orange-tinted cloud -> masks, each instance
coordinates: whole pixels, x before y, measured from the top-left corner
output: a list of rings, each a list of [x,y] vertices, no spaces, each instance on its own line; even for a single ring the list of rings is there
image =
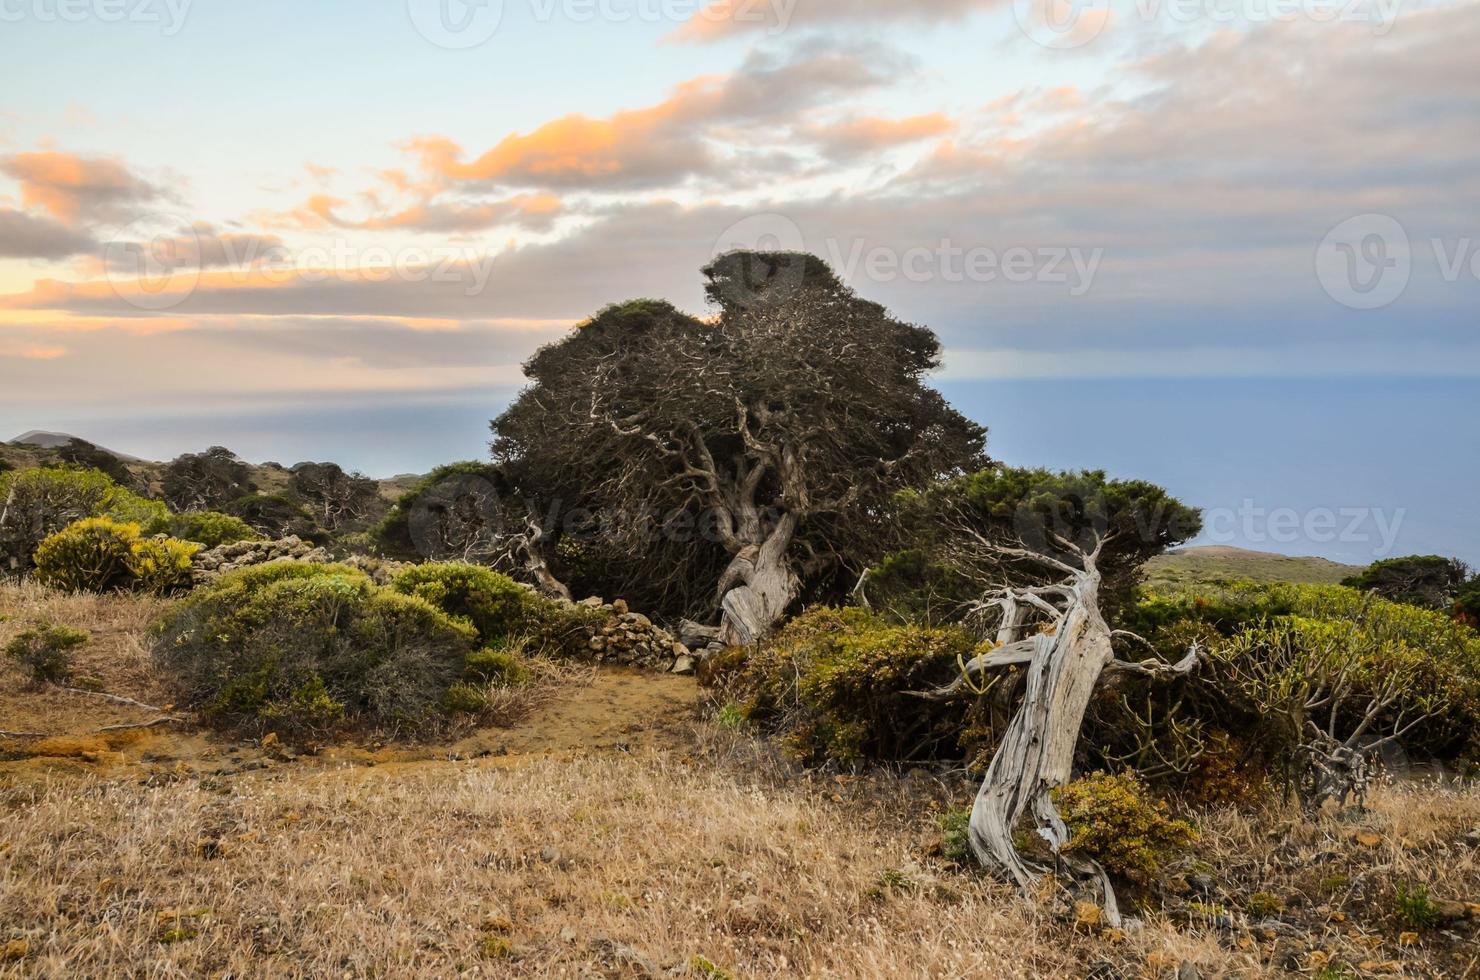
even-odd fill
[[[952,131],[956,126],[949,117],[942,113],[931,113],[902,118],[862,117],[812,128],[812,134],[830,157],[850,157],[859,153],[883,150],[943,135]]]
[[[565,208],[559,197],[546,193],[528,193],[493,201],[479,202],[426,200],[403,208],[357,220],[344,217],[340,212],[350,202],[325,194],[312,195],[300,205],[285,212],[258,213],[258,219],[269,226],[311,229],[336,228],[356,230],[399,230],[448,233],[469,232],[505,225],[513,225],[536,230],[547,230]],[[372,204],[379,204],[378,196],[366,194]]]
[[[525,133],[511,134],[474,159],[465,161],[463,147],[443,136],[422,136],[404,142],[403,147],[417,155],[423,171],[442,181],[478,186],[502,185],[547,188],[638,188],[677,183],[691,177],[729,174],[729,158],[715,146],[728,143],[732,151],[748,129],[755,132],[754,144],[770,149],[776,145],[777,128],[795,125],[800,114],[895,79],[909,67],[897,54],[874,45],[849,47],[815,42],[786,59],[753,52],[733,74],[697,76],[676,86],[667,98],[650,106],[619,111],[603,119],[572,112]]]
[[[39,207],[61,221],[71,224],[90,219],[117,220],[131,216],[140,205],[161,197],[161,190],[133,173],[120,160],[104,157],[85,157],[58,151],[20,153],[0,158],[0,171],[20,182],[23,203],[28,207]]]
[[[792,28],[838,23],[879,22],[899,22],[934,23],[960,19],[974,10],[999,5],[1003,0],[821,0],[711,0],[667,38],[674,41],[705,43],[744,33],[778,35]]]

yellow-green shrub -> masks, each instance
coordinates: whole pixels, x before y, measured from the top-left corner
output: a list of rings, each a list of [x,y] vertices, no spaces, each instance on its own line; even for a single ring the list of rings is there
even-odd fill
[[[137,589],[161,595],[170,593],[190,585],[193,556],[201,549],[196,542],[163,537],[140,539],[133,544],[129,564]]]
[[[1051,794],[1071,834],[1063,850],[1065,854],[1076,854],[1096,860],[1113,876],[1144,886],[1154,880],[1164,865],[1182,854],[1199,836],[1191,823],[1170,817],[1166,804],[1149,796],[1144,785],[1133,774],[1111,775],[1096,773],[1055,789]]]
[[[516,686],[528,680],[529,670],[512,651],[485,647],[468,655],[466,659],[465,674],[470,680],[485,684],[492,683],[507,686]]]
[[[1183,719],[1197,721],[1208,733],[1226,732],[1247,748],[1244,764],[1279,766],[1302,736],[1270,712],[1268,694],[1286,683],[1308,683],[1317,667],[1329,679],[1341,671],[1347,696],[1353,705],[1396,673],[1405,678],[1389,715],[1410,718],[1433,709],[1436,714],[1402,736],[1406,751],[1449,758],[1480,753],[1480,634],[1440,612],[1394,602],[1342,586],[1235,583],[1218,587],[1151,595],[1137,606],[1134,628],[1161,646],[1164,657],[1178,655],[1189,635],[1198,630],[1209,661],[1183,688],[1173,692]]]
[[[49,536],[38,547],[34,556],[36,579],[44,584],[61,590],[103,592],[127,586],[131,582],[130,560],[140,536],[140,525],[116,522],[109,518],[101,517],[80,520]]]
[[[164,504],[142,497],[116,484],[110,476],[98,470],[66,466],[32,468],[0,473],[0,501],[5,501],[4,520],[0,525],[0,566],[7,566],[14,571],[27,571],[36,549],[45,538],[79,520],[90,517],[109,517],[118,522],[139,524],[142,533],[153,534],[167,530],[169,514]]]
[[[242,569],[196,591],[175,606],[153,632],[156,663],[178,685],[182,701],[222,724],[250,723],[293,733],[303,729],[318,731],[341,724],[366,725],[385,730],[419,732],[436,729],[442,722],[449,689],[463,682],[469,654],[476,650],[476,631],[422,599],[377,586],[363,573],[343,565],[279,562]]]
[[[416,596],[473,626],[484,645],[499,646],[513,640],[527,641],[542,653],[573,655],[585,652],[593,623],[601,617],[584,608],[551,600],[486,567],[462,562],[430,562],[405,568],[394,576],[389,587],[403,594]]]
[[[976,644],[968,634],[954,627],[927,627],[894,624],[861,609],[822,607],[798,616],[752,654],[729,684],[728,696],[739,699],[746,717],[779,736],[791,753],[807,761],[916,760],[958,753],[970,698],[935,703],[912,694],[949,681],[958,674],[960,661],[974,655]]]
[[[138,524],[117,522],[106,516],[78,521],[46,538],[37,549],[34,557],[36,578],[44,584],[64,590],[104,592],[117,589],[134,588],[164,594],[189,584],[192,559],[199,545],[170,538],[144,538]]]

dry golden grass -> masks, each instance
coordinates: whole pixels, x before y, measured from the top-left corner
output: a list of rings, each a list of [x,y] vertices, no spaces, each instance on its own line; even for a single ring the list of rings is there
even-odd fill
[[[703,975],[706,960],[739,976],[922,976],[1055,977],[1083,975],[1087,962],[1107,958],[1135,964],[1160,949],[1174,968],[1183,956],[1201,961],[1211,976],[1256,970],[1203,938],[1181,936],[1158,924],[1116,945],[1054,925],[1001,886],[920,859],[918,846],[930,818],[906,819],[893,808],[832,801],[824,786],[773,784],[662,754],[529,760],[517,765],[426,763],[241,777],[227,786],[189,780],[151,789],[134,783],[62,781],[5,799],[0,919],[9,935],[30,945],[18,968],[35,975],[448,976],[465,972],[528,975]]]
[[[742,735],[692,725],[697,692],[691,679],[626,670],[539,666],[539,682],[501,708],[513,729],[483,728],[441,745],[327,748],[295,760],[260,744],[180,728],[124,733],[109,742],[88,734],[130,710],[76,695],[25,689],[18,671],[0,675],[0,729],[18,712],[61,739],[0,741],[0,976],[266,976],[1087,977],[1170,978],[1189,960],[1204,978],[1277,975],[1280,962],[1311,976],[1463,976],[1476,972],[1474,918],[1413,932],[1396,913],[1396,888],[1423,885],[1436,901],[1480,901],[1480,789],[1411,784],[1379,787],[1366,814],[1310,819],[1279,805],[1250,814],[1227,808],[1195,814],[1203,834],[1189,871],[1213,880],[1210,892],[1174,891],[1140,928],[1117,933],[1079,931],[1063,915],[1062,895],[1028,904],[1014,890],[939,858],[936,814],[971,791],[968,785],[884,774],[853,778],[798,774]],[[150,672],[141,632],[159,610],[153,599],[59,595],[30,587],[0,587],[0,639],[42,618],[94,631],[77,664],[113,692],[149,700],[167,696]],[[1280,933],[1260,926],[1270,895],[1282,906]]]
[[[170,693],[153,672],[144,634],[163,608],[165,601],[147,596],[62,593],[27,582],[0,584],[0,649],[20,631],[45,621],[88,630],[92,637],[73,654],[75,679],[96,683],[101,690],[157,705],[166,704]],[[156,713],[53,689],[30,691],[26,673],[6,658],[0,656],[0,729],[65,734],[89,733],[104,725],[137,722]]]

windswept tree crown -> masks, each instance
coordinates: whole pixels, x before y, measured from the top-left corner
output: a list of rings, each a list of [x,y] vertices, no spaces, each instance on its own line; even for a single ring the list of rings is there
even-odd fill
[[[763,602],[767,618],[794,598],[802,584],[838,567],[859,568],[873,556],[893,494],[981,465],[985,431],[953,410],[923,379],[940,364],[940,343],[929,329],[897,320],[878,304],[858,297],[815,255],[740,252],[723,255],[704,269],[707,294],[719,309],[713,318],[697,319],[660,300],[638,299],[606,308],[562,340],[537,351],[524,368],[532,383],[494,424],[494,453],[523,492],[565,512],[560,526],[569,532],[573,511],[598,531],[591,543],[638,555],[623,572],[631,595],[649,585],[654,608],[696,614],[730,589],[752,584],[757,567],[773,560],[784,585]]]

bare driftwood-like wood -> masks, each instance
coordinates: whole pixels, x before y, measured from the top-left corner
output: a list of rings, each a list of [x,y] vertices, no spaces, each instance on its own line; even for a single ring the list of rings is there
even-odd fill
[[[969,822],[969,843],[974,854],[984,865],[1001,870],[1027,892],[1050,870],[1025,856],[1014,841],[1014,832],[1026,816],[1062,867],[1097,884],[1102,893],[1107,921],[1118,925],[1120,917],[1113,889],[1105,869],[1091,859],[1062,852],[1070,833],[1051,796],[1053,789],[1070,782],[1076,745],[1092,694],[1107,669],[1167,678],[1185,674],[1197,666],[1201,653],[1195,645],[1179,663],[1117,661],[1112,647],[1113,633],[1099,610],[1101,575],[1098,562],[1106,537],[1087,550],[1061,538],[1056,543],[1060,558],[993,542],[965,528],[970,547],[1006,560],[1035,564],[1061,577],[1056,583],[1033,587],[1002,587],[982,597],[974,613],[996,619],[996,648],[966,663],[960,679],[926,696],[939,697],[952,695],[987,671],[1014,666],[1026,668],[1026,682],[1021,704],[1006,730],[976,795]]]
[[[102,699],[115,703],[138,708],[158,713],[165,712],[166,708],[145,703],[128,697],[63,685],[60,689],[69,693]]]
[[[132,730],[149,729],[166,725],[183,723],[183,719],[171,716],[166,716],[144,722],[119,724],[107,726],[97,729],[96,733],[100,734]]]

